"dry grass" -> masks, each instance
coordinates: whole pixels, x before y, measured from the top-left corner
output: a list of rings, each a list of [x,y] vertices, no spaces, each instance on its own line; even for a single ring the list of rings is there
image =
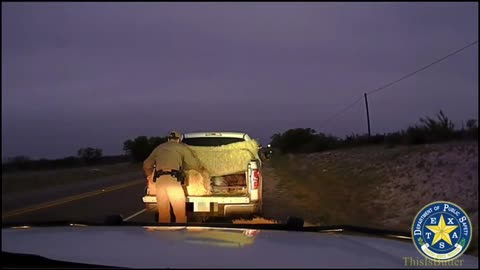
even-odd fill
[[[288,215],[303,216],[307,221],[326,225],[339,224],[364,225],[371,224],[369,217],[369,211],[371,210],[367,205],[370,198],[375,196],[373,186],[379,181],[374,172],[368,169],[358,170],[357,164],[345,162],[341,164],[330,161],[326,161],[318,162],[315,156],[311,155],[296,156],[304,166],[295,166],[299,163],[293,162],[288,158],[279,158],[274,161],[275,171],[279,180],[279,187],[289,191],[283,198],[290,198],[289,203],[291,208],[296,208],[299,210],[293,211]],[[365,196],[358,196],[362,194]]]
[[[280,223],[279,221],[271,219],[267,219],[260,217],[256,217],[252,219],[236,219],[232,221],[235,224],[276,224]]]
[[[270,203],[268,218],[283,218],[288,215],[298,215],[310,222],[326,225],[346,224],[409,231],[414,217],[420,208],[433,201],[446,200],[459,204],[471,216],[478,212],[478,143],[460,143],[396,147],[388,149],[380,146],[355,148],[329,152],[309,154],[278,156],[269,162],[273,169],[266,171],[264,176],[266,192],[264,196],[264,204]],[[468,253],[478,255],[478,217],[472,219],[474,234]]]
[[[252,219],[236,219],[232,221],[232,223],[237,224],[279,224],[283,223],[279,221],[274,219],[268,219],[261,217],[256,217]],[[311,222],[305,222],[304,225],[304,227],[318,226],[320,224],[309,223]]]

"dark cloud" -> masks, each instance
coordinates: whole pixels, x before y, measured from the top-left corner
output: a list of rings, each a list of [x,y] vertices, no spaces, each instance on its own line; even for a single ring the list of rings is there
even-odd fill
[[[322,124],[324,120],[365,92],[396,79],[478,38],[478,3],[2,3],[2,155],[26,154],[37,157],[73,155],[79,147],[90,145],[103,148],[106,153],[120,153],[123,140],[140,135],[161,135],[173,128],[186,131],[203,130],[244,130],[266,142],[273,133],[294,127],[311,127],[317,130],[338,135],[365,131],[365,121],[363,101],[328,124]],[[435,114],[441,108],[456,122],[478,116],[478,44],[439,65],[370,97],[373,132],[380,132],[402,128],[423,116]]]

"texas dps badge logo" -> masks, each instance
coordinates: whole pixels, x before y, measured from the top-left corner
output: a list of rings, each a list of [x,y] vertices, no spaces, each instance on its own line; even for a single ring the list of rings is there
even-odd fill
[[[412,227],[412,239],[419,252],[429,259],[437,261],[449,261],[459,257],[465,252],[471,242],[472,234],[471,228],[472,228],[471,222],[468,216],[462,208],[455,204],[445,201],[439,201],[429,204],[419,211],[414,220]]]

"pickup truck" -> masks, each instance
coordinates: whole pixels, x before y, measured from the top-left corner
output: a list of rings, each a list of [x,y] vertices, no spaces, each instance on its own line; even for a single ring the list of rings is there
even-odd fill
[[[254,155],[242,172],[226,175],[215,176],[210,178],[211,193],[207,195],[189,195],[187,191],[186,201],[187,217],[188,222],[202,222],[212,217],[240,217],[260,215],[262,211],[262,162],[256,150]],[[233,143],[253,141],[247,133],[229,132],[197,132],[195,133],[187,133],[182,136],[181,142],[192,147],[210,147],[225,146]],[[147,212],[154,214],[156,220],[158,215],[155,195],[149,193],[149,189],[145,188],[145,194],[143,198]]]

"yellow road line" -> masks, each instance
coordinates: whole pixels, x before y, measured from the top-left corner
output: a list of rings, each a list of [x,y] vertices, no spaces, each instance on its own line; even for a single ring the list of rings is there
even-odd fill
[[[106,193],[112,191],[117,190],[136,185],[142,183],[146,183],[146,179],[138,180],[122,184],[120,184],[93,191],[71,196],[59,199],[53,201],[47,202],[32,206],[25,207],[20,209],[10,211],[2,215],[2,219],[9,217],[15,216],[30,212],[39,210],[66,203],[85,198]]]

